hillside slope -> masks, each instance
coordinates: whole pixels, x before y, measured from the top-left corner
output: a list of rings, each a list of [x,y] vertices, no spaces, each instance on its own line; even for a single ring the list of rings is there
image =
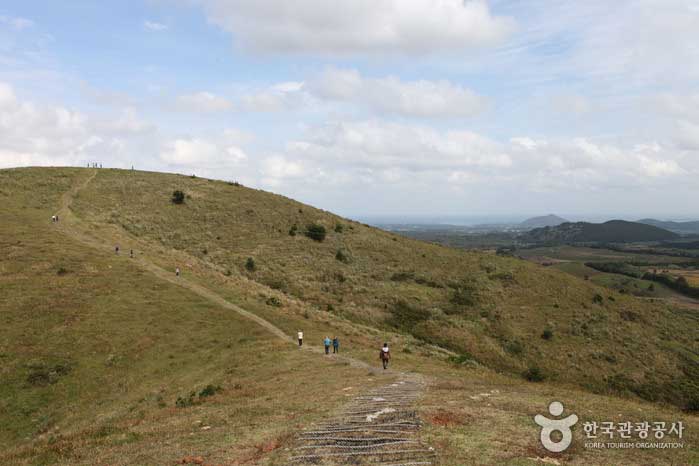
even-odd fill
[[[517,374],[539,367],[550,379],[576,383],[600,392],[619,391],[684,404],[696,393],[697,344],[696,321],[678,312],[608,291],[585,281],[517,259],[446,248],[409,239],[348,220],[274,194],[226,183],[175,175],[104,170],[77,197],[74,206],[76,214],[93,224],[112,225],[154,248],[172,248],[235,279],[252,282],[277,290],[281,300],[291,299],[308,303],[355,322],[408,334],[472,358],[486,366]],[[324,225],[328,236],[320,243],[302,234],[312,224]],[[183,190],[188,197],[182,206],[171,203],[172,191]],[[254,271],[245,268],[249,257],[255,262]],[[547,329],[555,336],[549,340],[541,337]],[[674,335],[672,344],[664,335]],[[168,264],[172,271],[178,264]]]
[[[448,249],[401,238],[268,193],[219,182],[172,175],[114,170],[54,169],[0,170],[0,309],[4,325],[0,327],[1,395],[0,422],[11,427],[0,432],[0,460],[5,464],[172,464],[186,456],[201,455],[214,464],[284,464],[296,429],[331,415],[345,397],[382,384],[394,377],[294,348],[287,340],[300,327],[311,345],[327,335],[340,335],[344,353],[376,365],[375,346],[389,340],[396,354],[395,368],[427,373],[434,382],[422,410],[427,440],[439,448],[443,464],[534,464],[526,458],[546,455],[538,443],[538,431],[531,419],[557,392],[580,414],[614,417],[623,412],[630,419],[686,420],[690,440],[698,424],[695,417],[665,406],[615,398],[606,394],[635,394],[688,407],[696,390],[697,316],[608,292],[587,282],[516,259]],[[570,464],[632,464],[663,464],[679,456],[681,464],[692,462],[696,449],[681,451],[612,452],[608,457],[578,449],[565,457]],[[286,340],[222,305],[223,300],[264,318],[287,335]],[[322,243],[302,235],[309,223],[325,224],[329,233]],[[552,385],[525,382],[520,373],[537,366]],[[67,219],[60,207],[71,187],[75,191]],[[175,188],[188,194],[183,206],[170,202]],[[425,343],[434,342],[461,354],[458,358]],[[478,400],[484,391],[491,393],[486,411]],[[62,219],[56,226],[50,216],[60,210]],[[246,269],[247,258],[254,258],[255,270]],[[179,283],[174,276],[175,266],[183,270]],[[288,234],[294,223],[298,226],[296,237]],[[211,384],[214,396],[201,396]]]
[[[553,227],[536,228],[520,236],[525,241],[539,243],[581,243],[604,242],[637,242],[669,240],[679,238],[678,234],[652,225],[618,220],[613,220],[599,224],[584,222],[566,223]]]

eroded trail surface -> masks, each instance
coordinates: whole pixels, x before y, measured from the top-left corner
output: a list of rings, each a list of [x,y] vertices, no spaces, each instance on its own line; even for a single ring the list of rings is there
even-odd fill
[[[289,465],[370,465],[403,466],[433,465],[436,457],[434,449],[423,444],[419,439],[420,421],[415,410],[415,406],[425,386],[423,378],[415,374],[404,374],[395,382],[355,397],[336,417],[320,423],[299,434],[293,454],[289,461]]]

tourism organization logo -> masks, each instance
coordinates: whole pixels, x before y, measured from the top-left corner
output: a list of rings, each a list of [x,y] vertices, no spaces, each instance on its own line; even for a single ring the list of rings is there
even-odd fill
[[[572,432],[571,427],[578,422],[578,416],[573,414],[561,419],[551,419],[543,415],[539,414],[534,417],[535,422],[542,427],[540,435],[540,439],[543,446],[548,450],[556,453],[565,451],[572,444]],[[548,410],[551,415],[555,417],[561,416],[564,411],[564,407],[561,402],[555,401],[549,404]],[[561,436],[560,440],[556,441],[552,438],[553,432],[560,432]]]
[[[647,421],[635,422],[586,421],[581,423],[585,439],[584,447],[588,449],[673,449],[684,448],[684,443],[680,441],[683,437],[685,427],[682,421],[672,422],[651,422]],[[540,440],[543,447],[550,452],[559,453],[568,449],[573,441],[572,428],[579,420],[578,416],[573,413],[563,418],[564,406],[560,401],[552,401],[548,407],[548,412],[554,419],[538,413],[534,418],[535,423],[541,427]]]

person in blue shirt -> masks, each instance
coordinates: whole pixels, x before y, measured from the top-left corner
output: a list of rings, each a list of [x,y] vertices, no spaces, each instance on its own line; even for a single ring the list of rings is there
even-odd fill
[[[326,355],[329,354],[330,344],[331,344],[331,340],[326,336],[324,340],[325,353]]]
[[[339,353],[339,339],[335,336],[334,336],[332,341],[333,349],[333,353]]]

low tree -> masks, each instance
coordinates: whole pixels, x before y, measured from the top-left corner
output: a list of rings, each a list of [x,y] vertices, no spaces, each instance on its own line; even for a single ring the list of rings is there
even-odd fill
[[[185,194],[183,191],[179,190],[175,190],[172,195],[171,199],[174,204],[183,204],[185,201]]]
[[[253,258],[249,257],[246,261],[245,266],[246,270],[252,272],[256,270],[256,266],[255,262]]]
[[[323,225],[315,224],[311,224],[307,226],[307,229],[304,235],[316,241],[321,242],[325,240],[326,234],[326,229]]]

